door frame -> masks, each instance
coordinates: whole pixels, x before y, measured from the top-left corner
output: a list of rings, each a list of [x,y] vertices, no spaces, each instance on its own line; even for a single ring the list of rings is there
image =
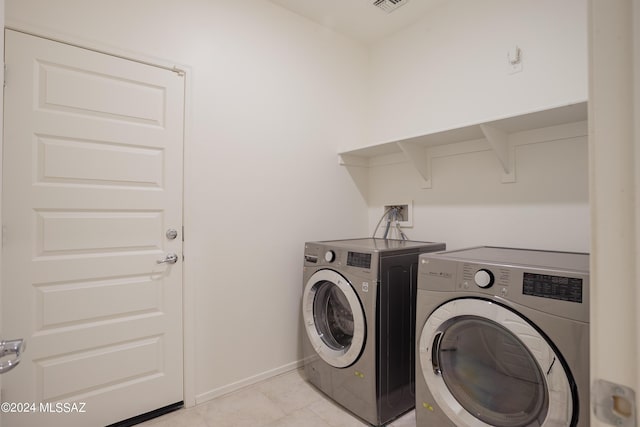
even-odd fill
[[[637,264],[637,255],[640,248],[640,131],[640,125],[634,118],[640,108],[640,55],[637,50],[640,39],[640,0],[617,0],[609,3],[596,0],[588,0],[589,95],[589,194],[591,213],[591,267],[590,369],[592,386],[597,380],[615,384],[626,394],[620,386],[635,390],[635,415],[640,407],[640,360],[635,356],[640,348],[640,330],[636,308],[640,300],[640,268]],[[592,409],[590,426],[597,427],[610,424],[598,418]],[[603,391],[597,398],[597,403],[608,401],[612,396]],[[617,351],[609,351],[614,345]]]
[[[34,36],[124,59],[176,72],[184,72],[184,82],[183,159],[182,215],[183,221],[183,254],[188,252],[188,241],[184,239],[184,235],[192,235],[189,227],[191,223],[189,212],[184,206],[191,206],[192,195],[189,190],[192,186],[190,141],[192,126],[191,122],[192,88],[192,66],[167,59],[146,56],[140,53],[105,45],[69,34],[63,34],[52,30],[4,20],[5,0],[0,0],[0,21],[3,25],[3,30],[0,39],[0,51],[4,63],[4,30],[14,30]],[[196,348],[195,333],[196,320],[195,315],[195,287],[191,285],[189,264],[184,257],[182,269],[183,317],[183,398],[185,407],[196,406],[196,393],[195,352]],[[0,105],[0,112],[4,119],[4,87],[0,84],[0,93],[3,101]],[[3,120],[0,120],[0,143],[4,144]],[[2,204],[1,175],[2,171],[0,166],[0,209]],[[0,76],[4,77],[4,67],[0,67]],[[2,158],[0,149],[0,165]],[[2,300],[0,294],[0,305]]]
[[[2,147],[4,143],[3,137],[4,133],[4,83],[0,87],[0,114],[1,119],[0,122],[0,147]],[[3,183],[2,179],[3,173],[2,167],[3,163],[3,150],[0,148],[0,243],[1,245],[2,233],[2,226],[3,222],[1,213],[2,211],[2,189]],[[5,0],[0,0],[0,23],[4,29],[5,23]],[[0,291],[0,341],[7,338],[2,334],[3,330],[1,321],[2,317],[2,295]],[[0,53],[4,64],[4,31],[0,31]],[[0,68],[0,81],[4,82],[4,65]],[[0,255],[0,289],[2,289],[1,276],[2,278],[2,258]],[[0,376],[0,390],[2,390],[2,380]],[[0,413],[0,427],[2,427],[2,417]]]

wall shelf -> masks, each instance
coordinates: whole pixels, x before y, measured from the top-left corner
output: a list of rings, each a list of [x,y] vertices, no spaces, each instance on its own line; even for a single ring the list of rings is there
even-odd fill
[[[376,164],[376,159],[394,155],[401,156],[412,165],[421,177],[423,188],[431,188],[431,162],[433,158],[489,150],[495,154],[501,168],[503,183],[516,182],[515,147],[521,145],[569,138],[587,135],[587,101],[576,103],[482,123],[468,125],[453,129],[444,130],[399,140],[386,142],[339,152],[339,164],[349,167],[369,167]]]

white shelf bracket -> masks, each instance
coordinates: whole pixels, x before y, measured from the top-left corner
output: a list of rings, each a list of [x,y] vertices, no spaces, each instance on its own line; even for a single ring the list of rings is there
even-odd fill
[[[338,161],[340,166],[345,166],[368,167],[368,163],[367,159],[359,156],[346,154],[338,154]]]
[[[398,141],[397,144],[404,154],[406,158],[410,161],[422,179],[421,188],[429,189],[432,188],[431,173],[431,157],[428,150],[415,144],[413,144],[406,142]]]
[[[505,132],[495,127],[484,124],[480,124],[480,127],[491,148],[498,158],[503,170],[502,179],[502,183],[511,183],[516,182],[515,173],[515,154],[513,145],[509,142],[509,135]]]

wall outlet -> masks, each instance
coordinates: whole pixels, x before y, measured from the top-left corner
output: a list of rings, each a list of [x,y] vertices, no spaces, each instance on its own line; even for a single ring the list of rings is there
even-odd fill
[[[383,207],[383,212],[385,212],[393,207],[399,208],[398,212],[399,216],[399,223],[400,227],[405,227],[405,228],[413,226],[413,217],[412,212],[413,208],[412,201],[407,202],[391,203],[386,203]]]

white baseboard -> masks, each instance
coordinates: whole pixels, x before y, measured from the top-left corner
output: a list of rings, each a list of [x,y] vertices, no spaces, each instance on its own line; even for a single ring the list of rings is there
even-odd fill
[[[227,385],[196,395],[196,405],[203,403],[238,390],[275,376],[303,367],[303,360],[299,360],[294,362],[272,369]]]

